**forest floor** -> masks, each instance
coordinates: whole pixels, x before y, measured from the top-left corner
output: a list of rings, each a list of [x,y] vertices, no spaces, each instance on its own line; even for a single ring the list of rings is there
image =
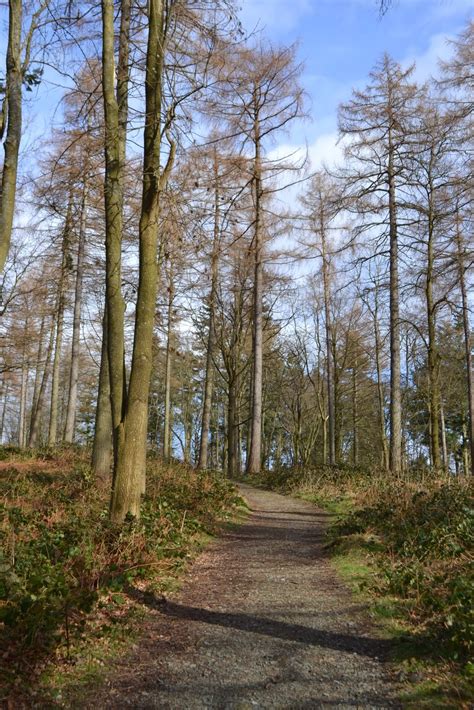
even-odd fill
[[[101,689],[84,698],[74,707],[93,708],[175,708],[180,710],[206,708],[375,708],[400,707],[397,697],[399,689],[388,660],[391,644],[371,622],[366,608],[352,596],[335,572],[325,548],[325,532],[330,515],[303,501],[243,485],[239,489],[249,505],[250,513],[243,522],[231,527],[200,556],[189,571],[179,592],[167,598],[147,594],[140,600],[151,608],[142,636],[130,654],[113,664]]]

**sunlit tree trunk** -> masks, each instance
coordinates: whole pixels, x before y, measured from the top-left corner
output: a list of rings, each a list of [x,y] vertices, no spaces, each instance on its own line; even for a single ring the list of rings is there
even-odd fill
[[[40,427],[41,417],[46,397],[46,391],[48,382],[51,372],[51,362],[54,343],[54,319],[50,328],[48,347],[47,345],[45,362],[40,385],[38,391],[37,398],[32,409],[28,446],[33,447],[37,446]]]
[[[470,460],[470,469],[471,475],[474,475],[474,392],[471,329],[469,315],[469,303],[466,282],[466,272],[467,268],[465,258],[465,250],[459,216],[456,216],[456,239],[458,270],[459,286],[461,293],[462,315],[463,328],[468,398],[468,416],[467,437],[469,442]]]
[[[442,400],[440,400],[440,413],[441,435],[442,453],[443,469],[446,474],[449,470],[449,457],[447,443],[446,426],[445,419],[444,408]]]
[[[8,381],[3,385],[2,398],[3,402],[2,407],[2,412],[0,420],[0,444],[3,444],[3,439],[5,428],[5,422],[8,403],[9,385]]]
[[[122,387],[112,386],[117,375],[116,368],[123,373],[123,307],[117,275],[110,273],[120,265],[121,225],[115,236],[117,224],[113,223],[110,200],[106,208],[108,214],[108,229],[112,227],[112,251],[108,253],[108,299],[115,284],[118,289],[113,306],[109,301],[108,317],[109,333],[109,358],[112,406],[115,432],[114,447],[114,478],[111,505],[111,519],[116,522],[122,522],[128,514],[138,518],[140,511],[140,504],[145,482],[149,387],[152,363],[152,345],[157,286],[157,260],[159,197],[174,160],[174,144],[170,150],[167,163],[162,173],[160,168],[162,80],[165,33],[165,9],[161,0],[150,0],[148,6],[148,36],[146,56],[145,113],[142,203],[139,225],[139,277],[135,319],[134,340],[128,391],[124,401]],[[109,109],[109,140],[106,172],[109,178],[114,175],[113,158],[116,153],[116,142],[111,140],[110,130],[117,126],[117,105],[113,92],[114,67],[113,4],[108,0],[103,0],[104,72],[104,97]],[[121,210],[120,170],[113,180],[119,186],[117,207]],[[113,340],[118,337],[118,350]],[[119,365],[117,349],[122,357]]]
[[[254,198],[254,242],[253,246],[254,256],[253,314],[252,353],[253,356],[250,433],[250,448],[247,463],[247,473],[254,474],[259,473],[261,468],[262,430],[263,365],[263,251],[261,201],[262,195],[260,128],[258,114],[257,112],[254,127]]]
[[[439,362],[439,356],[436,343],[436,317],[433,293],[434,263],[434,236],[433,209],[430,198],[428,222],[427,262],[425,288],[426,308],[428,335],[428,369],[430,410],[430,444],[432,465],[436,471],[441,470],[440,437],[439,425],[440,421]]]
[[[74,433],[76,414],[79,376],[80,342],[80,333],[82,314],[82,301],[84,270],[84,265],[86,230],[86,220],[87,202],[86,187],[84,187],[84,193],[82,198],[79,233],[78,238],[78,249],[76,269],[76,276],[74,306],[73,317],[73,327],[70,368],[67,409],[66,414],[65,434],[64,439],[66,443],[72,443],[74,438]]]
[[[70,193],[68,204],[63,233],[62,246],[62,260],[58,286],[56,310],[55,316],[56,320],[56,332],[53,364],[51,394],[51,400],[48,442],[50,446],[54,446],[57,440],[59,409],[59,390],[61,355],[64,326],[64,316],[66,292],[66,283],[68,267],[70,239],[71,239],[73,198]]]
[[[390,116],[390,123],[388,141],[388,163],[387,174],[389,198],[389,229],[390,251],[390,395],[390,466],[392,473],[399,475],[402,467],[402,430],[401,407],[401,377],[400,334],[399,278],[398,267],[399,258],[398,253],[398,233],[394,160],[394,147],[392,141],[392,130],[391,126],[394,118]]]
[[[229,383],[228,402],[227,425],[227,430],[228,434],[227,439],[227,474],[230,479],[234,478],[238,473],[238,448],[239,444],[238,427],[237,386],[237,380],[233,378]]]
[[[358,430],[358,419],[359,413],[358,392],[357,369],[357,361],[352,369],[352,430],[353,444],[352,455],[353,465],[357,466],[359,462],[359,453]]]
[[[121,438],[120,422],[124,409],[126,390],[124,339],[123,332],[123,316],[125,307],[121,292],[121,247],[123,220],[123,186],[125,170],[128,111],[128,91],[130,71],[129,53],[130,45],[131,0],[120,0],[119,57],[118,61],[116,94],[114,90],[114,46],[113,1],[105,0],[102,4],[103,36],[103,87],[106,139],[105,147],[106,159],[105,197],[106,209],[106,294],[103,321],[103,335],[94,443],[92,461],[93,471],[99,482],[106,482],[110,474],[111,456],[113,452],[114,468]],[[109,325],[108,310],[114,311],[113,322]],[[114,341],[109,345],[110,337]]]
[[[35,370],[35,374],[31,410],[31,420],[33,420],[36,408],[41,383],[42,375],[44,368],[43,358],[44,354],[44,334],[46,317],[43,315],[41,319],[38,343],[37,358]],[[30,424],[30,432],[32,428],[32,424]]]
[[[92,468],[95,478],[99,485],[105,485],[109,482],[112,462],[112,421],[110,399],[110,385],[108,359],[107,338],[107,323],[103,322],[103,335],[99,376],[98,395],[96,410],[93,450],[92,455]],[[103,319],[106,320],[106,313]]]
[[[0,195],[0,273],[3,269],[9,252],[15,207],[18,160],[22,129],[22,69],[21,62],[22,0],[9,0],[8,41],[6,59],[5,93],[1,113],[2,122],[1,135],[6,128],[6,139],[4,143],[4,157]]]
[[[170,263],[168,293],[167,321],[166,359],[165,366],[165,392],[164,415],[163,450],[163,458],[167,463],[171,457],[171,437],[172,425],[171,420],[172,416],[171,397],[172,355],[172,345],[173,331],[172,320],[174,293],[174,286],[173,279],[172,266]]]
[[[219,202],[220,198],[217,156],[215,151],[214,156],[214,223],[213,244],[211,260],[211,284],[209,300],[208,338],[207,345],[205,381],[199,455],[197,469],[206,469],[208,465],[208,445],[212,403],[213,385],[215,338],[215,317],[216,297],[218,282],[219,242],[220,222],[220,213]]]
[[[122,144],[124,137],[120,130],[118,101],[115,92],[115,63],[114,4],[113,0],[102,0],[102,19],[103,23],[102,36],[103,89],[105,120],[105,154],[106,164],[104,193],[105,199],[106,245],[106,279],[107,339],[109,366],[110,393],[114,438],[114,476],[123,450],[124,436],[122,419],[124,414],[125,398],[123,369],[124,365],[124,302],[121,290],[121,254],[123,219],[123,178],[124,164],[123,160],[124,148]]]
[[[26,358],[26,354],[24,351],[23,356],[21,371],[20,400],[19,423],[18,444],[22,449],[26,444],[26,406],[27,396],[28,374],[28,367]]]
[[[375,357],[377,384],[377,395],[379,415],[379,426],[382,455],[382,465],[385,471],[389,471],[389,453],[386,434],[385,423],[385,406],[382,376],[382,343],[380,334],[379,317],[378,286],[375,286],[374,297],[374,308],[373,313],[374,335]]]
[[[322,211],[323,207],[321,204],[320,217],[320,227],[322,258],[323,286],[325,325],[326,357],[326,379],[328,410],[328,423],[329,465],[336,465],[336,421],[334,383],[335,376],[333,350],[334,350],[332,334],[333,333],[331,311],[330,265],[327,251],[326,236],[326,230]],[[326,457],[324,460],[326,464]]]

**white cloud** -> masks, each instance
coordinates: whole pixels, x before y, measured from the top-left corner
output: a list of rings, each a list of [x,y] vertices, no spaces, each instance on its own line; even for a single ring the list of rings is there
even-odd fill
[[[325,165],[331,168],[341,162],[343,158],[343,146],[342,141],[338,142],[338,135],[337,131],[320,134],[309,147],[309,155],[311,163],[311,169],[318,169]]]
[[[415,76],[416,80],[423,83],[439,73],[439,61],[448,59],[453,50],[449,40],[454,39],[453,35],[437,34],[431,37],[429,45],[422,54],[412,53],[401,62],[404,67],[408,66],[414,62],[416,63]]]
[[[244,0],[241,4],[242,10],[240,14],[244,27],[250,31],[257,27],[260,29],[266,29],[276,31],[281,31],[282,34],[286,34],[297,26],[304,16],[312,14],[312,4],[311,0],[293,0],[291,3],[286,0]]]

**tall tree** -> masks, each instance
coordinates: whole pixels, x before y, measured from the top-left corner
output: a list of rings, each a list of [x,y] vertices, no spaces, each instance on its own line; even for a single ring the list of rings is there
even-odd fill
[[[288,162],[267,160],[265,154],[266,146],[297,117],[301,115],[303,95],[299,82],[301,66],[297,64],[295,47],[275,48],[261,43],[253,47],[232,51],[232,57],[226,56],[225,82],[219,93],[215,109],[220,121],[225,121],[228,134],[234,134],[244,149],[250,152],[247,169],[253,202],[252,213],[252,251],[254,262],[253,295],[253,349],[251,391],[250,446],[247,459],[247,472],[258,473],[261,467],[262,447],[263,346],[263,278],[266,228],[265,221],[265,203],[268,181],[273,180],[288,167]]]
[[[49,4],[49,0],[43,0],[31,15],[25,34],[24,42],[22,42],[22,34],[24,15],[24,0],[8,0],[8,40],[6,56],[6,69],[3,90],[4,95],[0,115],[0,140],[5,133],[4,157],[0,195],[0,272],[3,271],[10,247],[16,198],[18,163],[22,131],[22,87],[24,83],[28,87],[39,83],[40,71],[30,68],[33,37],[40,23],[41,17]]]
[[[349,164],[345,174],[350,186],[347,192],[359,203],[361,214],[382,214],[383,223],[388,226],[390,278],[390,467],[393,474],[399,474],[402,467],[402,424],[400,326],[399,243],[399,210],[398,189],[403,181],[405,170],[404,156],[408,146],[417,88],[410,80],[414,66],[404,70],[386,54],[370,74],[371,82],[362,90],[354,90],[351,101],[341,105],[339,115],[339,128],[341,135],[349,138],[346,148],[346,158]]]
[[[334,222],[340,212],[341,204],[337,197],[337,183],[327,174],[320,172],[313,176],[307,189],[302,198],[302,203],[307,213],[308,226],[317,241],[312,240],[308,246],[310,250],[317,249],[321,260],[321,266],[323,285],[324,315],[326,351],[326,379],[328,414],[328,437],[329,441],[328,454],[328,462],[331,466],[336,464],[336,420],[334,386],[334,364],[333,360],[334,346],[334,335],[332,323],[332,306],[331,299],[332,283],[331,233],[334,229]]]
[[[148,394],[152,359],[152,342],[157,282],[157,266],[156,262],[159,195],[169,174],[174,158],[174,144],[171,143],[167,164],[162,172],[160,166],[162,89],[163,70],[169,7],[159,0],[150,0],[148,8],[148,32],[145,75],[145,106],[142,201],[139,228],[139,278],[135,321],[134,340],[128,389],[124,380],[124,357],[123,300],[121,292],[122,196],[122,178],[124,150],[119,128],[119,106],[115,92],[114,61],[114,9],[111,0],[102,0],[103,30],[103,83],[106,129],[106,174],[105,181],[107,274],[106,287],[109,363],[114,441],[114,474],[111,507],[111,519],[119,523],[129,514],[138,517],[145,478]]]

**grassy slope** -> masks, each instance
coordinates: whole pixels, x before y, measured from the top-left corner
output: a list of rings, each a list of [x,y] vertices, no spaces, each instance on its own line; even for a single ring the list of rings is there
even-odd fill
[[[15,451],[2,449],[0,453],[0,649],[2,687],[0,700],[19,698],[28,703],[34,700],[60,706],[79,692],[80,688],[101,676],[106,662],[133,644],[148,610],[139,595],[162,594],[175,588],[186,565],[234,512],[239,501],[234,489],[223,478],[210,474],[201,474],[186,466],[175,464],[166,467],[155,461],[149,462],[147,495],[140,524],[130,522],[121,530],[112,528],[107,518],[108,492],[97,490],[91,478],[86,453],[69,449],[59,452],[44,452],[42,456],[25,456]]]
[[[276,480],[269,475],[266,484],[313,502],[335,514],[328,535],[328,545],[335,567],[356,595],[367,603],[382,633],[393,640],[395,666],[406,689],[402,699],[407,708],[470,708],[474,699],[472,685],[474,665],[468,660],[474,645],[472,607],[472,562],[473,514],[472,490],[467,482],[436,480],[387,482],[386,477],[368,476],[360,473],[323,471],[285,472]]]

